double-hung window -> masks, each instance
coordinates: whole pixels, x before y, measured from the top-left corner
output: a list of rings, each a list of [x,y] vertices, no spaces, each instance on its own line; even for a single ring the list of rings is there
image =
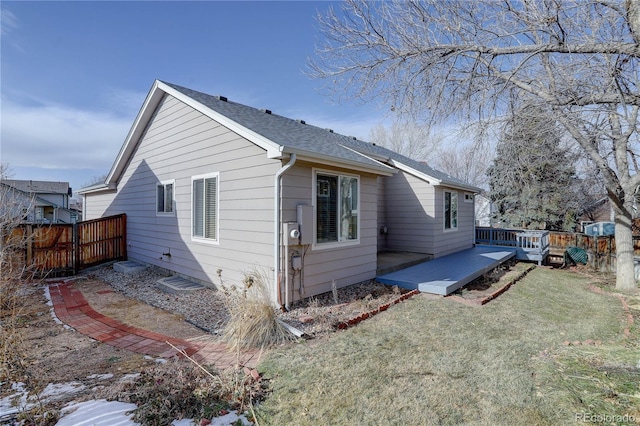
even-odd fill
[[[458,196],[457,192],[448,191],[444,191],[444,230],[453,230],[457,229],[458,215]]]
[[[219,201],[219,173],[192,177],[192,238],[212,242],[217,242],[219,237],[218,233]]]
[[[359,239],[359,178],[355,176],[342,175],[325,172],[317,172],[315,176],[316,228],[316,243],[320,244],[324,243],[354,241]]]
[[[164,181],[157,185],[156,198],[156,211],[157,215],[174,215],[174,210],[173,206],[174,204],[174,181]]]

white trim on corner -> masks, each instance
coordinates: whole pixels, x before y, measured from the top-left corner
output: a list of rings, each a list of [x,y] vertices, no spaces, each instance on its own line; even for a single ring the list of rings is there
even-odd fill
[[[212,172],[209,173],[191,176],[190,182],[190,221],[189,226],[190,236],[190,240],[195,243],[210,245],[219,245],[221,240],[220,219],[220,172]],[[211,178],[216,177],[216,240],[203,237],[198,237],[193,235],[194,208],[193,201],[193,183],[195,180]]]
[[[313,218],[313,236],[312,251],[317,251],[329,249],[336,249],[360,245],[361,239],[361,223],[362,219],[361,204],[361,175],[350,173],[344,173],[332,170],[323,169],[314,167],[312,170],[312,196]],[[358,184],[358,192],[357,196],[358,200],[358,228],[357,232],[358,238],[354,240],[347,240],[322,243],[317,243],[317,177],[318,173],[323,175],[336,176],[339,178],[341,176],[357,178]]]

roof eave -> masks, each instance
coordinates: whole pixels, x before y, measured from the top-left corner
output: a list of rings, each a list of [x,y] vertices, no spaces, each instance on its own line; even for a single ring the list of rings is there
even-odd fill
[[[82,188],[75,192],[81,195],[97,193],[116,190],[117,186],[115,183],[111,183],[113,184],[100,184]]]
[[[393,166],[399,169],[423,180],[424,180],[434,186],[444,186],[456,189],[477,193],[481,192],[481,188],[472,185],[464,184],[459,183],[436,178],[421,171],[415,169],[399,161],[391,159],[390,161]]]
[[[295,153],[299,161],[305,161],[327,165],[331,166],[344,168],[356,171],[371,173],[383,176],[392,176],[396,171],[396,170],[381,163],[378,165],[371,165],[356,161],[340,158],[296,148],[286,147],[283,152],[290,154],[294,154]]]

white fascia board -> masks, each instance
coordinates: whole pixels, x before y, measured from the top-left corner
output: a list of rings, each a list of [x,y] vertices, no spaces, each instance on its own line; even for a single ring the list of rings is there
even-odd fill
[[[156,81],[157,86],[166,93],[174,97],[188,105],[248,140],[267,151],[268,158],[282,158],[282,146],[259,134],[247,128],[191,98],[163,83],[159,81]]]
[[[164,92],[159,87],[160,83],[157,79],[153,85],[148,94],[127,136],[105,181],[105,185],[116,184],[127,165],[130,158],[138,143],[139,139],[145,130],[157,106],[164,96]]]
[[[373,166],[368,166],[362,163],[343,159],[298,149],[288,148],[284,151],[291,154],[296,153],[298,161],[303,161],[341,168],[384,176],[391,176],[398,171],[381,163],[379,167]]]
[[[361,152],[357,150],[347,146],[341,144],[342,147],[349,150],[356,154],[366,158],[373,161],[380,162],[382,166],[388,167],[388,168],[393,170],[393,173],[396,173],[398,171],[396,169],[389,167],[383,164],[382,162],[387,162],[389,159],[389,157],[381,157],[381,156],[363,152]]]
[[[390,160],[391,164],[395,167],[400,170],[408,173],[423,180],[432,185],[437,186],[442,184],[441,180],[435,178],[422,172],[410,167],[405,164],[392,159]]]
[[[391,160],[391,163],[400,170],[404,171],[416,177],[425,181],[434,186],[444,186],[452,188],[475,193],[479,193],[481,189],[472,185],[467,185],[450,182],[442,181],[441,179],[437,179],[423,172],[417,170],[405,164],[395,160]]]
[[[83,188],[75,192],[82,195],[112,191],[116,189],[116,184],[101,184],[99,185],[94,185],[89,187]]]

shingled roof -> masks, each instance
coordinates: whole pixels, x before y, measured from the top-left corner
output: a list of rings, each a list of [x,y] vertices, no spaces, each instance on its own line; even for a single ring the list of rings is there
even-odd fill
[[[282,146],[284,151],[300,149],[313,153],[345,160],[360,162],[366,165],[378,165],[385,163],[395,166],[404,165],[409,169],[430,177],[431,183],[452,186],[475,191],[479,189],[447,174],[388,149],[377,145],[308,124],[301,120],[295,120],[275,114],[268,110],[262,110],[230,101],[223,97],[209,95],[173,84],[164,82],[169,86],[192,99],[249,129]]]
[[[285,158],[290,154],[295,154],[304,159],[389,176],[399,169],[412,174],[434,185],[444,185],[479,193],[480,189],[430,167],[426,164],[411,159],[383,147],[337,133],[333,131],[308,124],[303,121],[284,117],[265,109],[259,109],[231,101],[222,96],[214,96],[177,85],[156,80],[117,157],[104,185],[85,188],[79,192],[89,192],[98,191],[102,188],[114,188],[127,163],[129,156],[132,155],[148,123],[153,117],[154,111],[167,94],[184,102],[265,149],[269,158]]]

